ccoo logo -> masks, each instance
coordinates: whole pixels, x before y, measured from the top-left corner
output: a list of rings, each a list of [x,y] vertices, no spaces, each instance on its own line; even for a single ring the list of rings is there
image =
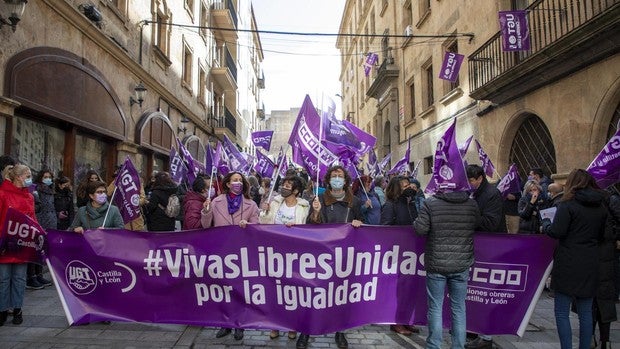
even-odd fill
[[[94,270],[80,260],[72,260],[67,266],[65,271],[67,284],[75,294],[84,295],[91,293],[97,288],[97,281]]]

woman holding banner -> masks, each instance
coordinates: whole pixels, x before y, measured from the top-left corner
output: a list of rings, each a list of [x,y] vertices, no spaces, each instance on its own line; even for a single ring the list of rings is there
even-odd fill
[[[124,229],[124,223],[119,210],[116,206],[109,204],[107,200],[107,195],[106,184],[100,181],[88,182],[86,192],[90,200],[83,206],[78,209],[75,219],[69,228],[69,230],[79,233],[84,233],[85,230],[94,229],[110,228],[115,229]]]
[[[17,258],[5,250],[6,246],[0,246],[0,326],[4,325],[7,319],[9,309],[13,308],[13,316],[12,323],[19,326],[23,321],[22,308],[26,284],[27,262]],[[19,164],[20,165],[10,165],[6,167],[7,178],[0,185],[0,226],[4,227],[8,208],[11,207],[26,215],[33,220],[37,221],[34,204],[34,199],[28,188],[32,183],[32,175],[30,170],[27,166]]]
[[[289,227],[295,224],[305,224],[309,212],[310,206],[307,200],[299,197],[303,189],[302,179],[299,176],[293,175],[284,178],[280,187],[280,194],[276,196],[270,203],[265,202],[262,207],[262,211],[259,217],[260,224],[284,224]],[[270,333],[270,339],[278,338],[280,334],[278,330],[272,330]],[[288,331],[288,339],[295,339],[297,335],[296,331]]]
[[[557,329],[562,349],[572,349],[572,332],[569,317],[572,302],[575,302],[579,320],[579,349],[589,349],[593,333],[593,316],[592,312],[593,300],[596,294],[599,281],[598,273],[599,269],[599,247],[598,242],[603,240],[608,213],[605,206],[606,194],[600,189],[591,175],[583,169],[575,169],[569,175],[566,182],[564,195],[558,207],[553,220],[544,219],[542,223],[542,231],[553,238],[558,239],[559,243],[555,250],[551,282],[551,287],[555,292],[554,307]]]
[[[222,181],[222,191],[224,192],[212,200],[206,198],[201,213],[201,223],[204,228],[234,225],[244,228],[249,224],[254,224],[259,222],[258,218],[259,214],[257,204],[249,197],[250,185],[246,178],[239,172],[234,171],[227,174]],[[222,328],[216,333],[216,338],[224,337],[232,332],[232,328]],[[237,340],[243,339],[244,333],[244,329],[235,329],[233,337]]]

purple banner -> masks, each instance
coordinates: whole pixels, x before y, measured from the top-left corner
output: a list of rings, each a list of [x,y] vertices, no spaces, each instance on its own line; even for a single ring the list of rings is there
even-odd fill
[[[606,188],[616,183],[620,182],[620,127],[586,169],[593,176],[600,188]]]
[[[50,269],[70,323],[79,324],[104,320],[149,322],[261,329],[288,329],[310,334],[324,334],[372,323],[425,324],[427,312],[424,261],[425,238],[417,236],[408,226],[364,226],[357,228],[344,224],[298,225],[293,226],[252,224],[245,228],[227,226],[198,230],[157,234],[123,230],[91,230],[82,235],[64,231],[50,230]],[[478,233],[474,239],[476,261],[471,270],[467,301],[468,331],[489,334],[523,334],[549,271],[555,242],[544,235],[515,235]],[[444,313],[449,314],[449,301],[445,301]]]
[[[3,260],[7,262],[24,263],[29,262],[43,264],[47,256],[48,248],[46,232],[37,222],[13,208],[9,207],[6,212],[5,222],[0,233],[0,254],[2,254]]]
[[[442,137],[438,142],[435,154],[435,158],[432,176],[424,192],[430,194],[440,191],[467,191],[471,189],[468,180],[465,168],[456,140],[456,118],[453,123],[446,131]]]
[[[485,174],[489,177],[493,177],[495,170],[495,168],[489,157],[484,151],[477,139],[475,142],[476,142],[478,153],[479,158],[481,162],[481,166],[484,170]]]
[[[502,39],[502,51],[526,51],[530,49],[530,40],[528,20],[526,10],[517,10],[513,11],[499,11],[499,18],[500,28]]]
[[[512,164],[509,169],[507,173],[500,181],[497,186],[497,188],[501,193],[503,198],[506,198],[508,194],[513,193],[520,192],[521,188],[520,180],[516,164]]]
[[[196,161],[195,161],[190,153],[179,139],[180,138],[176,138],[178,149],[179,147],[179,153],[184,161],[186,165],[187,171],[187,179],[190,184],[194,182],[196,178],[200,171],[200,167],[196,165]]]
[[[113,198],[115,206],[118,207],[124,222],[126,224],[139,217],[141,213],[140,208],[140,195],[141,187],[139,174],[128,156],[116,176],[114,183],[116,187]]]
[[[266,130],[264,131],[260,131],[252,132],[251,135],[253,144],[258,147],[261,147],[267,151],[269,151],[274,131],[272,130]]]
[[[367,77],[369,76],[370,72],[377,62],[379,57],[378,54],[374,53],[368,53],[366,59],[364,63],[364,68],[365,76]]]
[[[440,79],[447,80],[451,82],[455,82],[458,78],[459,71],[463,60],[465,56],[454,52],[445,52],[445,53],[439,76]]]

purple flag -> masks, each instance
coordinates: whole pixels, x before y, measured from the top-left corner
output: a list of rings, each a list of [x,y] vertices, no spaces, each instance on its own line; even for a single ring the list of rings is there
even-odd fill
[[[140,216],[140,195],[141,189],[139,173],[135,168],[129,157],[128,156],[118,172],[114,182],[116,188],[115,193],[113,198],[114,204],[118,207],[124,222],[126,224],[132,221]]]
[[[350,224],[293,225],[249,224],[245,229],[234,225],[163,234],[123,230],[90,230],[84,234],[54,230],[48,232],[50,269],[70,325],[109,320],[262,329],[289,329],[312,335],[324,334],[373,323],[427,324],[424,254],[426,238],[413,234],[411,226],[362,226],[354,229]],[[467,330],[491,335],[524,333],[549,271],[556,241],[544,235],[514,235],[477,233],[474,237],[474,254],[476,259],[470,270],[467,294]],[[444,326],[448,325],[449,300],[446,295],[444,303]],[[289,260],[287,256],[301,256]]]
[[[223,176],[224,176],[230,172],[230,168],[228,164],[228,159],[226,154],[224,150],[223,149],[221,142],[218,141],[214,158],[218,172]]]
[[[472,135],[467,139],[460,145],[459,146],[459,151],[462,157],[464,158],[467,152],[471,142],[473,138],[473,135]]]
[[[368,77],[372,68],[374,67],[377,62],[379,57],[377,53],[368,53],[366,59],[364,63],[364,68],[365,76]]]
[[[420,159],[416,164],[412,172],[411,177],[415,179],[418,179],[419,165],[420,167],[421,161]]]
[[[512,11],[499,11],[499,17],[500,29],[502,37],[502,51],[526,51],[530,49],[530,40],[528,20],[526,10],[516,10]]]
[[[205,149],[205,174],[211,176],[216,165],[215,161],[214,160],[214,153],[210,143],[211,142],[207,142]]]
[[[520,182],[519,174],[518,173],[516,164],[512,164],[509,169],[507,173],[500,181],[497,186],[497,188],[501,193],[503,198],[506,198],[508,194],[513,193],[519,192],[521,187]]]
[[[176,138],[178,149],[179,147],[179,152],[187,167],[187,178],[190,184],[194,182],[199,172],[200,172],[196,165],[194,160],[191,154],[185,147],[179,139],[180,138]]]
[[[368,153],[368,159],[367,166],[370,176],[374,177],[380,173],[380,170],[378,164],[378,160],[375,152],[372,148]]]
[[[258,147],[261,147],[267,151],[269,151],[274,131],[272,130],[263,130],[265,131],[260,131],[252,132],[251,136],[253,144]]]
[[[182,181],[187,175],[187,168],[179,154],[173,146],[170,150],[170,156],[169,154],[170,162],[169,166],[170,170],[171,179],[178,184],[182,182]]]
[[[440,70],[439,79],[447,80],[451,82],[455,82],[458,78],[460,67],[465,56],[454,52],[445,52],[444,59]]]
[[[288,142],[292,148],[292,160],[296,163],[304,167],[312,178],[316,177],[318,172],[325,173],[328,167],[339,161],[339,157],[328,148],[320,144],[319,139],[320,127],[321,119],[313,105],[310,98],[307,94],[301,107]]]
[[[478,141],[477,139],[476,143],[478,151],[478,155],[486,175],[487,176],[492,178],[494,174],[495,170],[495,168],[487,154],[484,151]]]
[[[380,171],[383,172],[386,167],[388,163],[390,163],[392,155],[390,151],[379,163],[378,166]]]
[[[231,171],[238,171],[244,174],[249,174],[250,165],[238,149],[226,135],[224,135],[224,140],[222,144],[222,147],[228,158],[228,164]]]
[[[275,169],[275,164],[265,155],[256,148],[256,152],[257,162],[255,166],[254,165],[254,169],[261,177],[272,177]]]
[[[593,176],[600,188],[606,188],[616,183],[620,182],[620,127],[586,169]]]
[[[469,184],[463,161],[456,142],[456,118],[452,125],[446,131],[437,144],[433,172],[431,179],[425,190],[426,194],[433,194],[437,192],[456,191],[469,191],[471,188]]]
[[[401,160],[399,160],[393,168],[387,172],[388,175],[395,174],[399,174],[407,172],[411,169],[409,168],[410,156],[410,138],[408,141],[408,147],[405,153],[405,154]]]
[[[282,178],[286,177],[286,173],[288,169],[288,162],[286,154],[284,154],[281,166],[279,169],[279,174]]]
[[[45,264],[45,260],[47,256],[48,246],[46,232],[36,221],[25,215],[12,207],[8,207],[6,211],[2,212],[5,216],[4,224],[1,228],[0,235],[0,250],[5,258],[23,262],[24,263],[29,262],[41,264]]]

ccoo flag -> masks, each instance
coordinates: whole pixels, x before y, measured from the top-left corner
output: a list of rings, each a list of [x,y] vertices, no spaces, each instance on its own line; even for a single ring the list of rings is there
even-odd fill
[[[176,184],[181,183],[183,179],[187,176],[187,168],[184,163],[182,159],[173,146],[171,147],[169,156],[170,162],[169,166],[170,168],[170,175],[172,179]]]
[[[124,222],[126,224],[132,221],[140,216],[140,191],[141,193],[140,178],[138,172],[128,156],[116,176],[114,183],[116,187],[115,193],[113,199],[115,204],[119,209]]]
[[[261,147],[267,151],[269,151],[274,131],[272,130],[265,130],[263,131],[256,131],[251,133],[252,141],[255,146],[260,147]]]
[[[516,164],[512,164],[509,169],[507,173],[500,181],[497,186],[497,188],[500,192],[503,198],[506,198],[508,194],[513,193],[519,192],[521,187],[520,182],[519,174],[518,173]]]
[[[591,163],[586,170],[588,172],[593,176],[600,188],[606,188],[616,183],[620,182],[620,130],[619,128]]]
[[[471,190],[464,165],[456,140],[456,118],[452,124],[446,131],[442,137],[438,142],[435,154],[435,158],[432,177],[428,185],[424,191],[428,194],[433,194],[437,192],[445,192],[466,191]]]

